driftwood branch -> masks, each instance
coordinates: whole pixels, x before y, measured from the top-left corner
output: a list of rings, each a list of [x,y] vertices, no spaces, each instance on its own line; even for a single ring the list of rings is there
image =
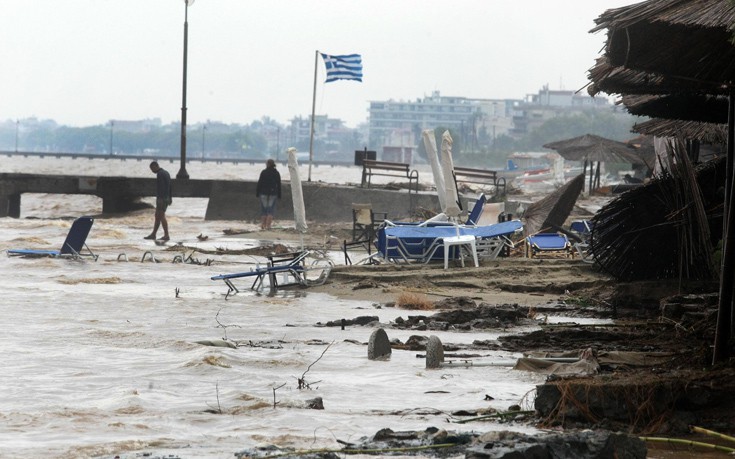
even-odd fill
[[[218,318],[222,308],[220,308],[217,313],[215,317],[216,322],[217,322],[219,328],[222,328],[224,332],[223,340],[228,340],[227,335],[227,329],[228,327],[232,327],[241,328],[241,326],[233,324],[227,325],[224,324],[220,322]]]
[[[217,408],[215,409],[210,406],[210,410],[207,411],[216,414],[222,414],[222,410],[220,402],[218,385],[218,381],[215,387],[216,390]]]
[[[278,403],[276,400],[276,391],[286,385],[286,383],[284,383],[277,387],[274,387],[273,390],[273,408],[275,409]]]
[[[310,364],[298,380],[298,389],[310,389],[310,384],[305,382],[305,376],[311,368],[314,365],[323,357],[326,352],[334,343],[333,341],[325,348],[321,354],[315,361]],[[320,381],[315,381],[318,382]]]

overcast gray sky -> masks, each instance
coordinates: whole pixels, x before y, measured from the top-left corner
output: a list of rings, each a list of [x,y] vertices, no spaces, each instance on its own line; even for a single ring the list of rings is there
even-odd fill
[[[338,0],[198,0],[188,10],[189,33],[187,115],[189,124],[208,120],[245,124],[267,115],[283,123],[297,115],[308,117],[311,112],[316,50],[330,54],[362,53],[364,82],[340,81],[324,84],[325,70],[319,58],[316,106],[317,114],[340,118],[353,127],[367,118],[368,100],[412,100],[439,90],[442,95],[481,98],[522,98],[548,84],[551,89],[579,89],[587,83],[587,72],[601,52],[605,33],[589,34],[596,18],[606,10],[635,2],[628,0]],[[74,126],[105,124],[111,119],[128,120],[160,117],[165,123],[180,120],[182,96],[183,30],[185,6],[184,0],[0,0],[0,121],[34,116]]]

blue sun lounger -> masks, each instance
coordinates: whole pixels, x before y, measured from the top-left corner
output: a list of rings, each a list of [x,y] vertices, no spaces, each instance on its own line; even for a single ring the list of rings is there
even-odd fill
[[[591,236],[594,225],[590,220],[579,220],[577,221],[573,221],[570,225],[570,229],[571,233],[577,236],[580,239],[571,243],[576,250],[582,260],[588,263],[594,263],[594,258],[589,249]]]
[[[99,257],[91,251],[85,242],[87,238],[94,222],[94,218],[86,216],[77,218],[72,224],[64,242],[60,250],[45,250],[23,249],[9,249],[7,252],[9,256],[38,257],[66,257],[76,259],[86,256],[92,257],[96,261]]]
[[[522,223],[516,220],[491,225],[479,226],[419,226],[413,225],[385,227],[378,230],[378,238],[376,243],[379,254],[387,261],[412,261],[427,262],[433,260],[444,260],[443,238],[469,235],[474,236],[478,244],[492,240],[501,241],[497,247],[502,248],[502,242],[504,238],[508,238],[522,228]],[[455,247],[449,258],[455,259],[459,257],[459,249]],[[491,258],[497,255],[497,250]]]
[[[539,233],[526,237],[527,245],[527,255],[531,258],[543,252],[565,252],[568,256],[572,255],[571,248],[571,244],[565,234],[561,233]]]

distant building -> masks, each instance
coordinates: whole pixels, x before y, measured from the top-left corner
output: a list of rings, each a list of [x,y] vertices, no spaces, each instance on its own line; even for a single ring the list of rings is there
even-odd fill
[[[369,101],[369,111],[368,148],[380,151],[383,146],[414,147],[420,138],[421,131],[440,127],[450,129],[462,138],[462,144],[470,148],[492,144],[495,138],[502,135],[521,136],[552,118],[592,109],[612,109],[610,102],[604,98],[595,98],[569,90],[551,90],[546,85],[536,94],[529,95],[524,99],[484,99],[442,96],[438,90],[430,95],[410,101]]]
[[[601,97],[594,98],[588,95],[569,90],[550,90],[546,84],[537,94],[531,94],[526,96],[525,100],[515,106],[513,113],[513,127],[509,134],[518,137],[531,131],[550,119],[560,116],[568,116],[587,111],[600,109],[605,110],[612,110],[613,108],[608,99]]]
[[[479,135],[495,136],[507,133],[512,127],[512,107],[516,101],[504,99],[495,100],[442,96],[439,91],[435,91],[430,95],[410,101],[370,101],[369,112],[369,148],[379,149],[383,146],[413,146],[423,130],[441,127],[453,130],[465,139],[465,143],[475,141]]]
[[[321,161],[330,159],[344,159],[352,155],[355,145],[360,143],[357,129],[345,127],[343,119],[330,118],[326,115],[315,115],[313,146],[314,160]],[[291,118],[288,130],[288,144],[295,147],[300,151],[309,151],[311,128],[311,117],[299,117]]]
[[[118,131],[139,132],[137,133],[147,132],[161,127],[162,123],[160,118],[151,118],[153,119],[135,120],[110,120],[115,130]]]

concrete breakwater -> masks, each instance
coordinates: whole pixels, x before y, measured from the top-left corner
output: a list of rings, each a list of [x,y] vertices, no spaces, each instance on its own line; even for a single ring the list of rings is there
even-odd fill
[[[100,213],[105,214],[123,213],[135,208],[140,198],[155,196],[155,178],[106,177],[9,173],[0,174],[0,217],[20,217],[23,193],[78,194],[95,195],[102,199]],[[388,212],[388,218],[396,220],[410,217],[415,209],[428,209],[438,211],[439,203],[435,192],[410,193],[405,189],[368,188],[312,182],[303,182],[302,187],[307,220],[319,222],[352,221],[352,207],[354,203],[371,204],[375,212]],[[172,183],[174,206],[185,205],[185,198],[209,198],[205,220],[250,220],[259,218],[260,206],[255,196],[256,181],[173,179]],[[290,182],[283,181],[282,198],[278,205],[279,219],[293,219],[293,208]]]

